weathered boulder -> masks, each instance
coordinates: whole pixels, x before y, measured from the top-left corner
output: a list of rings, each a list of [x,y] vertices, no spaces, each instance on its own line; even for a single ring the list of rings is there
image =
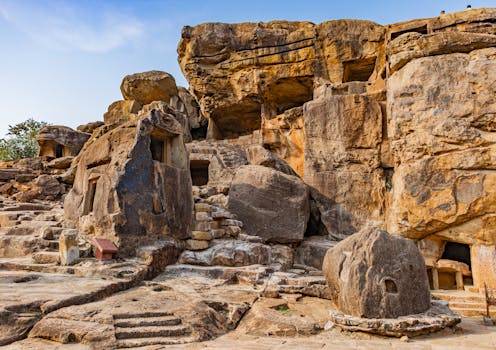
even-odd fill
[[[291,248],[284,246],[277,246],[273,247],[259,243],[254,243],[235,240],[215,240],[213,246],[205,250],[197,252],[191,251],[186,251],[181,254],[178,262],[184,264],[211,266],[215,265],[230,266],[244,266],[257,264],[268,265],[275,263],[280,264],[285,269],[290,268],[293,263],[293,254]]]
[[[119,246],[120,252],[124,255],[134,255],[136,248],[170,236],[180,239],[189,237],[191,227],[193,204],[188,156],[183,140],[183,128],[176,118],[173,110],[164,111],[159,108],[150,108],[140,114],[137,120],[127,122],[112,129],[102,128],[93,135],[74,162],[77,166],[73,187],[66,197],[64,207],[66,219],[83,234],[100,236],[110,239]]]
[[[309,216],[309,189],[299,178],[262,166],[248,165],[238,169],[232,182],[229,194],[228,208],[233,213],[244,223],[244,231],[248,234],[262,237],[269,242],[289,243],[301,241],[304,235]]]
[[[104,125],[105,123],[101,121],[94,121],[96,122],[91,122],[84,124],[80,125],[77,127],[77,131],[78,131],[91,134],[95,130],[100,127]]]
[[[421,313],[430,308],[430,293],[426,270],[424,261],[415,243],[408,239],[392,236],[385,231],[375,228],[366,227],[359,232],[340,242],[326,253],[323,264],[323,271],[329,286],[331,297],[339,310],[348,315],[367,318],[394,318],[405,315]]]
[[[295,263],[312,267],[317,269],[322,270],[322,266],[325,255],[329,249],[333,248],[338,242],[330,240],[325,236],[312,236],[310,237],[306,237],[300,244],[295,251]]]
[[[134,100],[120,100],[116,101],[109,105],[107,112],[103,116],[106,125],[112,125],[121,124],[132,120],[136,120],[139,112],[142,107],[142,104]]]
[[[76,156],[79,152],[87,140],[90,138],[91,134],[77,131],[65,126],[46,126],[38,132],[36,138],[40,147],[39,156],[47,156],[57,158],[65,156]]]
[[[249,161],[251,165],[259,165],[271,168],[282,172],[289,175],[293,175],[298,176],[295,172],[284,160],[280,159],[277,155],[270,151],[259,145],[253,145],[247,148],[248,161]]]
[[[124,78],[121,84],[121,91],[125,100],[134,100],[142,105],[148,104],[154,101],[163,101],[169,104],[172,97],[177,97],[178,93],[174,77],[168,73],[159,71],[149,71],[145,72],[128,75]]]

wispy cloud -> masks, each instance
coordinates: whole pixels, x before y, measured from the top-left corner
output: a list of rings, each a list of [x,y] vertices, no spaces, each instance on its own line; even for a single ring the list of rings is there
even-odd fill
[[[26,34],[33,40],[39,44],[52,49],[63,50],[74,50],[95,53],[104,53],[139,40],[143,36],[145,27],[142,21],[132,15],[122,12],[117,9],[103,6],[92,6],[88,8],[84,7],[85,1],[45,1],[41,0],[35,1],[20,1],[0,0],[0,16]]]

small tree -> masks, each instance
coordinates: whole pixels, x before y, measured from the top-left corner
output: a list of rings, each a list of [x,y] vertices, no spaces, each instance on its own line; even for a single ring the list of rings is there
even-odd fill
[[[39,148],[36,137],[40,129],[49,124],[42,121],[36,121],[31,118],[14,126],[9,125],[8,130],[7,137],[0,140],[0,161],[7,161],[33,157],[37,156]]]

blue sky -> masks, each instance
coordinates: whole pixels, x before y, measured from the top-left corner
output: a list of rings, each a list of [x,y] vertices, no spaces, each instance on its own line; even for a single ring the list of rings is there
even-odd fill
[[[359,0],[265,1],[209,0],[194,1],[180,0],[137,0],[133,1],[101,0],[0,0],[0,136],[5,134],[7,126],[30,118],[75,127],[80,124],[103,119],[103,114],[110,103],[121,98],[119,87],[123,77],[127,74],[154,69],[163,70],[174,75],[179,85],[187,86],[178,66],[176,50],[182,27],[207,22],[226,22],[267,21],[275,19],[306,20],[317,23],[332,19],[351,18],[372,20],[382,24],[387,24],[416,18],[437,16],[442,9],[448,12],[463,10],[469,2],[474,7],[496,7],[496,0],[477,1],[439,0],[393,1]]]

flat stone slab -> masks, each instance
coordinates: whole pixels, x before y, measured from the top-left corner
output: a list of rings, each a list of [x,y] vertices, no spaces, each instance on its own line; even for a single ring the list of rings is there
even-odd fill
[[[452,328],[461,322],[461,316],[451,311],[445,302],[435,300],[431,302],[431,308],[424,313],[399,317],[394,319],[370,319],[351,316],[334,311],[330,311],[330,327],[336,326],[344,330],[353,332],[357,331],[395,337],[423,335],[440,331],[446,328]]]
[[[5,345],[15,340],[22,339],[35,323],[45,314],[63,307],[99,299],[125,288],[127,281],[56,274],[47,274],[22,271],[10,271],[0,270],[0,346]]]

